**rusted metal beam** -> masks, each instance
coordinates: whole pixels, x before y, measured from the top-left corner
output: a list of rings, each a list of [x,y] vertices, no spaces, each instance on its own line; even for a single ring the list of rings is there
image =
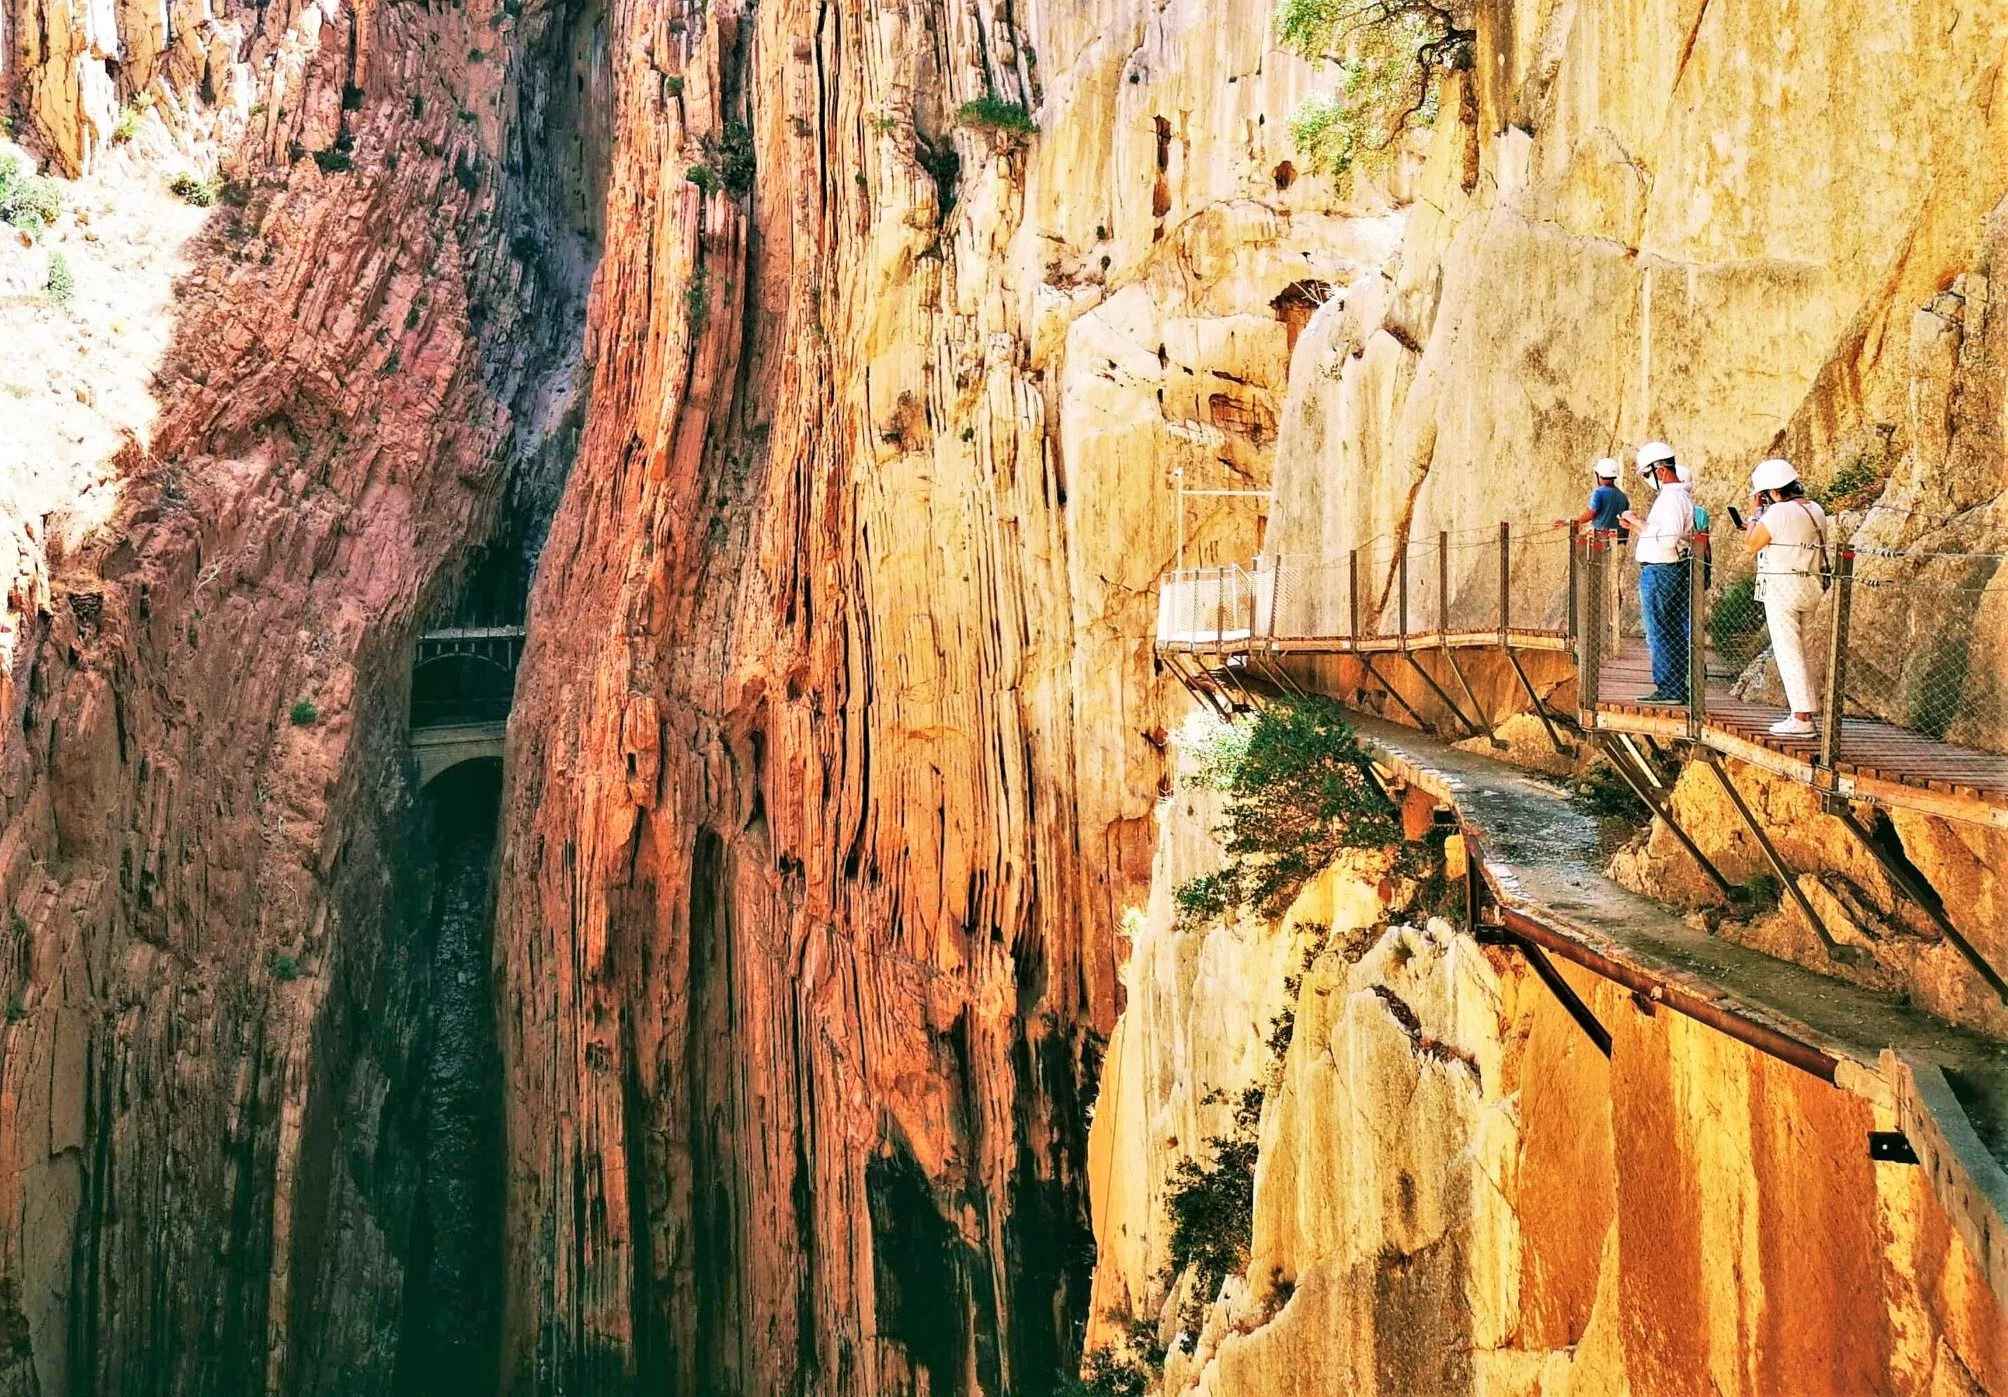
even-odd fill
[[[1732,1012],[1673,983],[1605,955],[1511,907],[1501,907],[1501,925],[1553,953],[1664,1006],[1832,1084],[1836,1079],[1838,1060],[1812,1044]]]
[[[1699,747],[1701,760],[1714,774],[1716,779],[1758,844],[1784,888],[1791,896],[1809,926],[1815,933],[1832,959],[1854,964],[1864,958],[1860,948],[1844,946],[1832,937],[1801,887],[1793,871],[1778,852],[1722,765],[1719,755],[1704,747]]]
[[[2008,983],[1978,952],[1949,919],[1935,893],[1881,847],[1870,831],[1863,826],[1846,803],[1841,803],[1832,812],[1876,859],[1892,883],[1937,926],[1943,936],[1951,943],[1998,996],[2008,1003]]]
[[[1555,722],[1535,689],[1510,645],[1502,642],[1502,649],[1535,713],[1542,723],[1552,745],[1558,754],[1572,758],[1578,754],[1562,743]]]
[[[1733,902],[1741,898],[1740,890],[1731,885],[1671,814],[1670,807],[1649,777],[1630,768],[1632,757],[1611,735],[1600,731],[1597,736],[1612,766],[1655,815],[1660,818],[1725,897]]]
[[[1424,718],[1374,667],[1372,655],[1362,652],[1358,656],[1366,672],[1417,724],[1424,732],[1433,733],[1437,731],[1436,725]]]
[[[1509,947],[1519,952],[1545,986],[1604,1058],[1611,1057],[1613,1042],[1611,1034],[1555,967],[1538,942],[1523,934],[1502,926],[1480,928],[1477,934],[1481,942]]]

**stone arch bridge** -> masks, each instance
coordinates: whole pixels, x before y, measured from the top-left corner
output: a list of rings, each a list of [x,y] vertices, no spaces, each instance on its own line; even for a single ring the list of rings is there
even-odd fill
[[[524,644],[524,626],[441,628],[423,633],[417,643],[412,682],[411,745],[418,763],[421,788],[453,767],[475,760],[501,758],[514,681]]]

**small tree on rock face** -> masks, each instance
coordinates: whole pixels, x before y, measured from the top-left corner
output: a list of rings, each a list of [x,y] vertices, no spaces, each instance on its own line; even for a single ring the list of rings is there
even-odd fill
[[[1291,118],[1291,132],[1300,152],[1312,166],[1338,179],[1356,172],[1380,175],[1393,166],[1408,131],[1434,124],[1444,73],[1469,66],[1475,34],[1470,0],[1279,0],[1274,23],[1279,44],[1309,59],[1338,65],[1338,90],[1309,98]]]
[[[1221,871],[1181,884],[1174,895],[1182,921],[1192,926],[1246,906],[1266,916],[1280,915],[1304,884],[1347,848],[1382,848],[1402,841],[1395,810],[1378,785],[1340,704],[1320,695],[1265,706],[1247,729],[1246,745],[1236,754],[1233,743],[1218,743],[1201,756],[1202,769],[1228,797],[1227,818],[1220,831],[1228,861]]]

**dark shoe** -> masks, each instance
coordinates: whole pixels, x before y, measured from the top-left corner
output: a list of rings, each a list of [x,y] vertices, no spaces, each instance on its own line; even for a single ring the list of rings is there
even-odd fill
[[[1642,704],[1662,705],[1667,704],[1686,704],[1686,696],[1669,694],[1658,690],[1636,696],[1635,702]]]

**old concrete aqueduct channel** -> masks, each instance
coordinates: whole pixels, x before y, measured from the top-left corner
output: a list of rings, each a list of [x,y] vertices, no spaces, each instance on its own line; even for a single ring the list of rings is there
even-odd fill
[[[279,0],[0,0],[0,1397],[480,1394],[1151,1397],[2008,1395],[2008,245],[2008,12],[1998,0],[1395,0],[970,0]],[[1815,731],[1782,732],[1784,602],[1743,546],[1752,485],[1772,460],[1820,510],[1797,604]],[[1642,578],[1642,518],[1667,499],[1687,559]],[[1586,526],[1603,457],[1635,514],[1622,534]]]

